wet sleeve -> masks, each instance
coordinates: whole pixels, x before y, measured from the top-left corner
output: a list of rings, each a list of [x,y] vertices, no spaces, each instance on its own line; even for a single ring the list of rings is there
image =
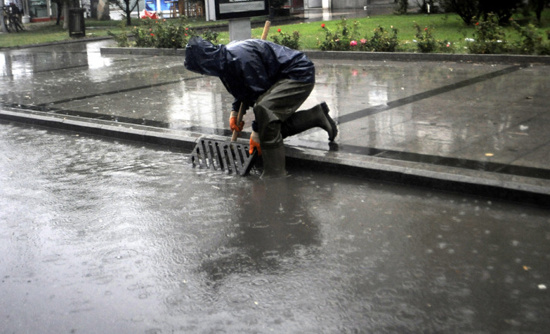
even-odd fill
[[[233,110],[234,111],[238,112],[240,107],[241,103],[244,103],[243,110],[243,115],[245,114],[249,107],[248,103],[240,101],[241,100],[235,99],[232,106]]]

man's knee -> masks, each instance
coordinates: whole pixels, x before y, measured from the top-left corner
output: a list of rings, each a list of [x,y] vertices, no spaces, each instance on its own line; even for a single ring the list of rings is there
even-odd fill
[[[289,117],[294,112],[294,108],[286,113],[280,111],[284,108],[271,108],[268,101],[260,101],[253,107],[256,122],[257,122],[261,148],[274,149],[283,146],[283,140],[282,125],[285,119]]]
[[[263,149],[272,149],[277,148],[283,145],[283,139],[281,133],[281,121],[274,121],[264,125],[265,126],[260,125],[260,144]]]

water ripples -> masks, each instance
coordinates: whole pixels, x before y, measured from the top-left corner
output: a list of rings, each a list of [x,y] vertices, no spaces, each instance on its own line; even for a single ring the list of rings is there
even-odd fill
[[[516,315],[507,320],[522,329],[545,310],[545,294],[530,289],[544,283],[545,269],[537,265],[548,260],[547,216],[541,213],[522,216],[522,209],[492,203],[490,210],[480,210],[474,201],[446,201],[443,195],[426,200],[423,192],[361,182],[336,175],[317,175],[310,171],[298,171],[284,182],[269,184],[255,177],[241,178],[217,172],[190,168],[185,155],[151,147],[45,130],[28,129],[2,124],[0,134],[0,193],[3,205],[0,214],[0,249],[10,273],[3,276],[3,285],[30,291],[24,302],[39,300],[51,311],[53,322],[63,318],[38,290],[70,296],[72,304],[59,312],[78,310],[83,318],[100,319],[117,314],[125,324],[132,324],[142,332],[171,332],[185,328],[192,332],[370,332],[467,331],[480,328],[475,320],[490,315],[486,308],[496,305],[487,295],[495,292]],[[21,299],[11,298],[10,303],[21,306]],[[530,304],[522,312],[518,304]]]

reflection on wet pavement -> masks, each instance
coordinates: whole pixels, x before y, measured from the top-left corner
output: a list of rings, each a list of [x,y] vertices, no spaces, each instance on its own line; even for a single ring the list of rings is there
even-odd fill
[[[550,120],[546,100],[550,75],[548,66],[530,66],[458,63],[329,60],[313,59],[317,67],[317,85],[303,107],[307,108],[326,100],[333,116],[339,121],[340,132],[337,141],[339,152],[374,156],[403,161],[424,162],[439,166],[448,166],[549,180],[548,163],[550,135],[546,129]],[[227,113],[233,100],[217,78],[198,76],[184,69],[181,56],[100,55],[100,47],[112,45],[111,40],[92,43],[76,43],[58,46],[0,52],[0,65],[2,76],[0,102],[6,107],[24,108],[136,124],[209,134],[228,135]],[[323,131],[312,130],[286,140],[289,146],[329,150]],[[245,134],[249,132],[253,115],[250,111],[245,118]]]

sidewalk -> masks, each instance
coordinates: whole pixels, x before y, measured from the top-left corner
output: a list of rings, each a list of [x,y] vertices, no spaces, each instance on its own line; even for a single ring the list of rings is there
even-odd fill
[[[442,59],[433,54],[429,61],[413,59],[422,55],[353,55],[311,52],[310,56],[317,66],[317,85],[304,107],[326,101],[340,126],[336,144],[329,146],[325,132],[314,130],[285,140],[290,171],[298,164],[325,168],[363,176],[469,192],[548,203],[550,196],[550,114],[547,101],[550,82],[550,66],[536,63],[537,57],[516,57],[494,58],[484,62],[467,56]],[[217,78],[199,76],[184,69],[182,56],[156,55],[158,51],[139,54],[123,54],[113,49],[105,49],[113,42],[101,41],[5,51],[0,52],[2,74],[0,119],[60,127],[72,130],[173,145],[189,150],[193,148],[197,139],[205,135],[229,140],[228,113],[232,98]],[[245,133],[239,139],[246,143],[253,112],[246,114]]]

